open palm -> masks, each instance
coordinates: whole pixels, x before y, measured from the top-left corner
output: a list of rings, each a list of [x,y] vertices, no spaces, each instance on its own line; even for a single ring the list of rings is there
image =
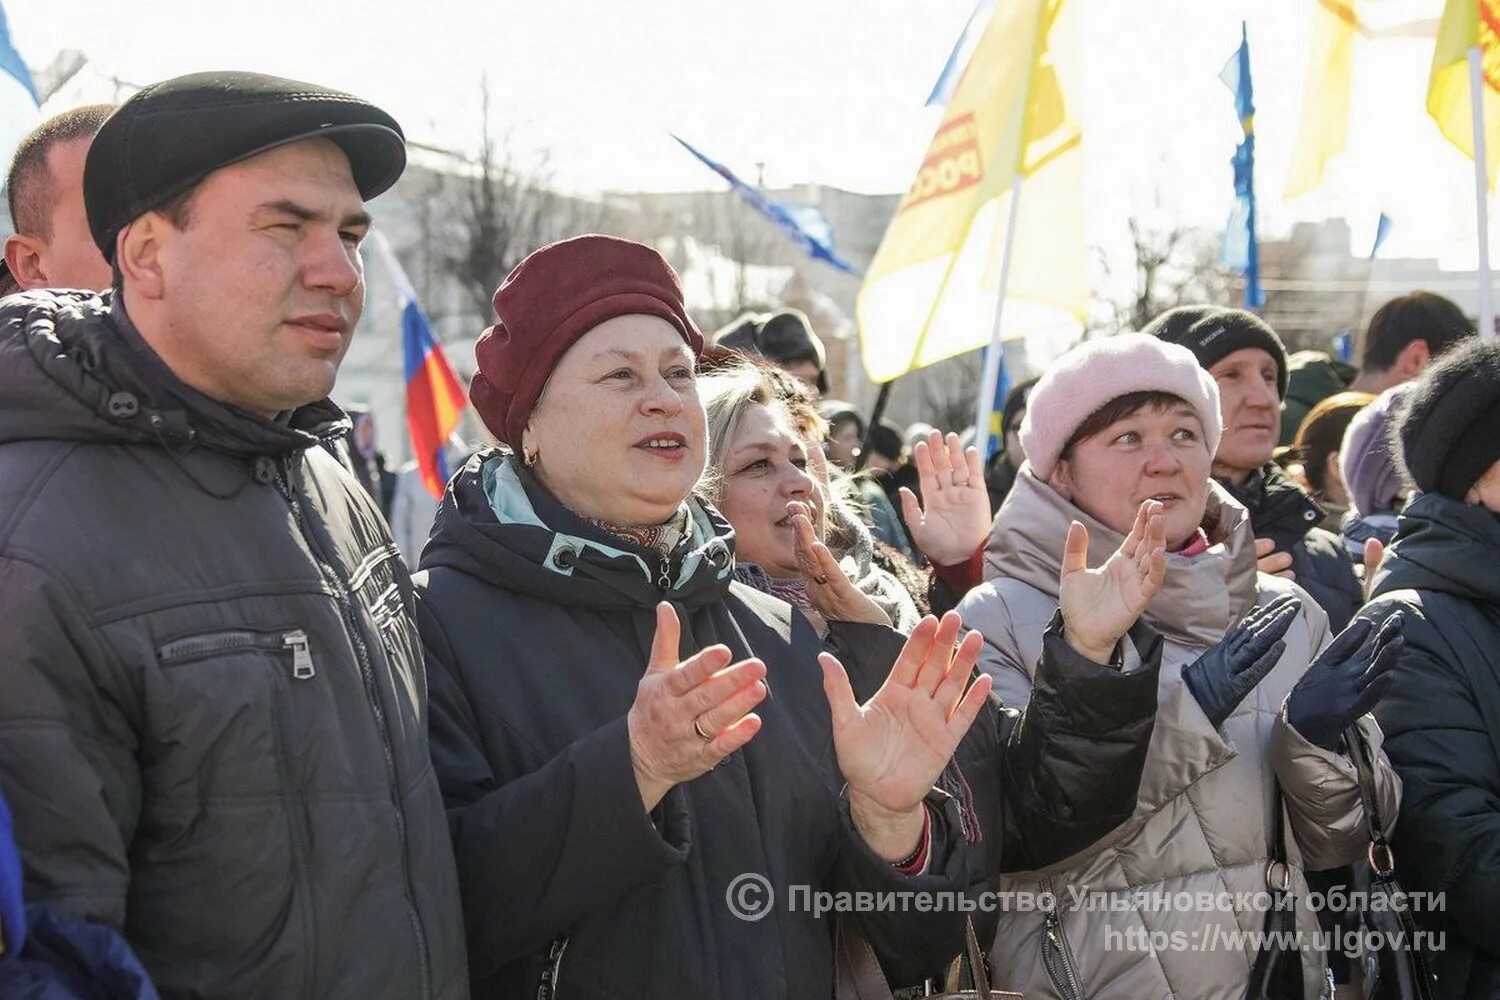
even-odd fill
[[[1087,564],[1088,530],[1076,520],[1069,527],[1059,580],[1059,606],[1068,640],[1080,653],[1102,662],[1107,661],[1117,642],[1135,624],[1163,583],[1165,571],[1165,537],[1160,502],[1148,500],[1141,505],[1129,536],[1101,567],[1090,569]]]
[[[914,462],[918,470],[921,501],[905,486],[900,491],[903,514],[912,539],[931,562],[944,566],[965,563],[987,538],[991,524],[991,510],[980,457],[976,448],[962,449],[957,434],[948,434],[946,442],[940,432],[934,431],[927,442],[918,442],[914,449]]]
[[[862,797],[895,814],[915,808],[925,797],[984,703],[992,682],[986,674],[969,684],[983,639],[973,631],[955,649],[955,642],[962,623],[958,615],[950,612],[940,623],[928,616],[912,632],[884,685],[863,707],[856,702],[842,666],[834,656],[823,654],[825,688],[832,711],[835,748],[840,768],[849,784],[851,799]]]

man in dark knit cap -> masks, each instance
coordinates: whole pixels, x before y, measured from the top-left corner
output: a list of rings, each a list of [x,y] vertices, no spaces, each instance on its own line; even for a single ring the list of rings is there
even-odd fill
[[[1318,527],[1326,513],[1271,460],[1281,429],[1281,403],[1286,391],[1288,375],[1286,350],[1273,330],[1254,314],[1241,310],[1196,305],[1175,308],[1155,318],[1143,331],[1188,348],[1218,384],[1224,431],[1213,462],[1213,475],[1249,512],[1257,543],[1261,570],[1293,578],[1325,609],[1335,632],[1347,625],[1362,602],[1362,592],[1343,544],[1337,536]]]
[[[84,199],[94,243],[115,274],[110,292],[37,290],[0,304],[0,643],[0,781],[13,809],[28,898],[65,919],[95,921],[123,932],[166,998],[391,997],[457,1000],[468,995],[463,939],[451,843],[426,741],[426,689],[410,581],[374,501],[323,446],[350,428],[328,396],[364,305],[360,244],[371,223],[364,203],[392,186],[406,163],[402,130],[387,113],[349,94],[253,73],[204,73],[152,84],[123,104],[94,136],[84,171]]]

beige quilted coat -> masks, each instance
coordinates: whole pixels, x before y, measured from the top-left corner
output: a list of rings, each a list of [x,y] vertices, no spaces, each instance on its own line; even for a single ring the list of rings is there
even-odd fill
[[[1363,856],[1367,844],[1354,769],[1346,759],[1305,742],[1285,721],[1282,702],[1328,639],[1325,614],[1292,583],[1257,573],[1246,511],[1215,485],[1205,523],[1212,546],[1196,558],[1169,555],[1165,585],[1147,610],[1146,621],[1165,638],[1157,719],[1134,816],[1105,840],[1043,872],[1008,872],[997,880],[1002,893],[1051,891],[1059,900],[1055,917],[1023,909],[1022,895],[1008,898],[990,954],[996,987],[1020,991],[1030,1000],[1241,1000],[1254,950],[1224,934],[1263,929],[1266,914],[1255,908],[1254,894],[1265,889],[1273,776],[1281,779],[1299,927],[1310,934],[1318,930],[1301,871],[1336,867]],[[1123,540],[1030,474],[1024,467],[997,519],[986,556],[986,583],[969,594],[959,608],[967,625],[982,632],[986,641],[982,662],[1008,706],[1026,703],[1044,628],[1056,608],[1061,551],[1069,520],[1081,520],[1090,531],[1090,565],[1099,565]],[[1282,659],[1216,732],[1181,679],[1181,669],[1217,641],[1250,607],[1290,591],[1302,598],[1304,609],[1288,634]],[[1377,753],[1379,791],[1385,815],[1396,816],[1401,786],[1383,754]],[[1305,996],[1320,997],[1325,977],[1323,955],[1304,950]],[[1214,895],[1212,907],[1182,906],[1180,893]],[[1368,715],[1361,723],[1378,750],[1380,733]],[[1141,932],[1160,932],[1148,944]]]

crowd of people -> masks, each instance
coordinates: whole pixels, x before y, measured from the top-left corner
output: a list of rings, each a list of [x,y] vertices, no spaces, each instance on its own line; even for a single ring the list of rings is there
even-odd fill
[[[495,284],[495,322],[478,337],[469,399],[493,441],[452,450],[456,471],[436,507],[399,506],[399,481],[378,459],[370,413],[335,406],[338,369],[362,312],[367,203],[397,181],[407,154],[400,124],[369,102],[313,84],[227,71],[181,77],[51,119],[23,142],[11,166],[0,349],[0,997],[869,998],[996,990],[1059,1000],[1500,996],[1500,351],[1448,300],[1419,291],[1382,306],[1365,331],[1359,369],[1287,349],[1253,313],[1210,305],[1173,308],[1141,330],[1086,340],[1004,400],[1001,439],[987,464],[956,428],[897,427],[830,398],[823,343],[796,309],[747,314],[705,336],[665,258],[639,242],[591,233],[538,248]]]

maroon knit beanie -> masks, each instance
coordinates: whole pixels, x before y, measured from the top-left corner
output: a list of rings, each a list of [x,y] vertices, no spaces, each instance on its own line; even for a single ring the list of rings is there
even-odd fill
[[[489,430],[502,442],[519,449],[524,429],[550,375],[567,349],[592,328],[616,316],[639,314],[661,317],[675,327],[696,356],[703,350],[703,336],[685,310],[680,278],[658,251],[642,244],[605,235],[586,235],[543,246],[518,264],[495,292],[493,303],[499,322],[483,332],[475,346],[477,368],[469,387],[470,399]]]

